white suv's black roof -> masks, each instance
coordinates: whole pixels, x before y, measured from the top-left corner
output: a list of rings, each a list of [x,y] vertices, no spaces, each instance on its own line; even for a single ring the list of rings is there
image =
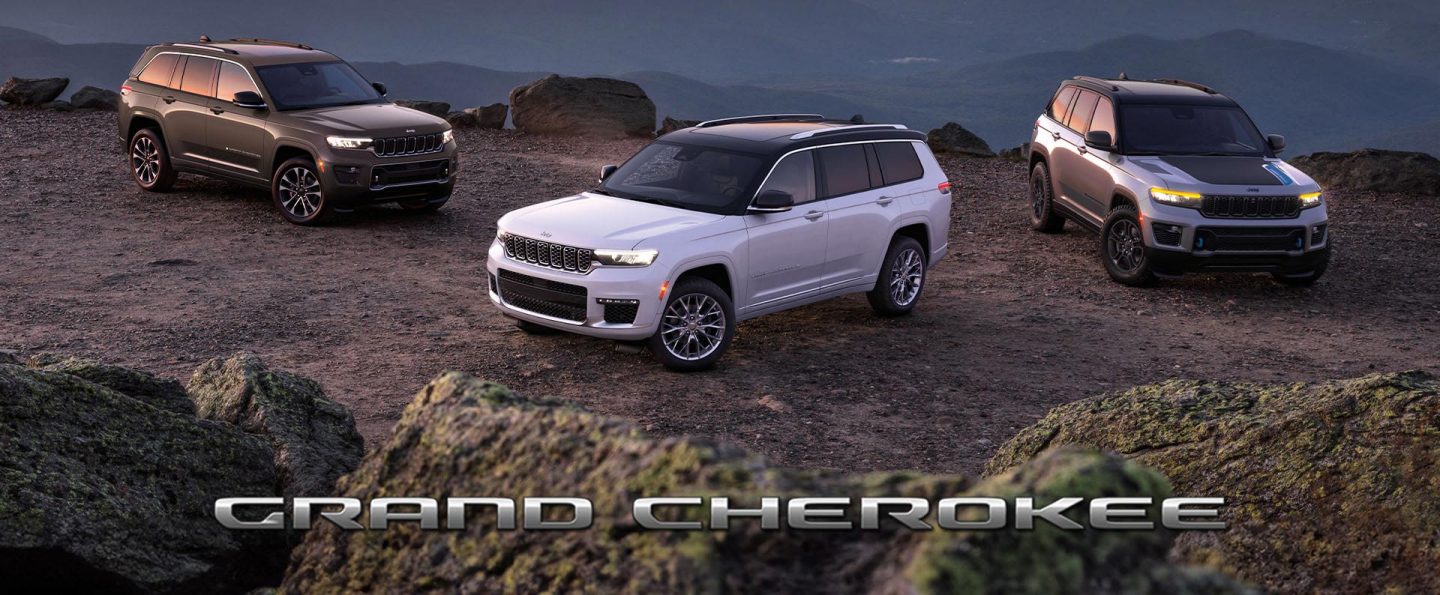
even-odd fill
[[[775,116],[751,116],[711,121],[664,135],[661,140],[715,147],[735,151],[763,155],[780,155],[799,148],[845,142],[900,139],[907,140],[925,140],[925,134],[894,124],[865,123],[859,119],[841,120],[827,119],[817,115],[779,115]]]

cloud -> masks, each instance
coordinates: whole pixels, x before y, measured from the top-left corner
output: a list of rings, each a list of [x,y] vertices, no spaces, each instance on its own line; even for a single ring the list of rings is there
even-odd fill
[[[940,60],[932,57],[913,57],[905,57],[887,60],[885,62],[889,63],[906,65],[910,64],[931,63],[935,63],[940,62]]]

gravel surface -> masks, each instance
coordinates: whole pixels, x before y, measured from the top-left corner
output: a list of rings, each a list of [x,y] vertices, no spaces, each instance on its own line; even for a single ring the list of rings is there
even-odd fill
[[[998,444],[1057,404],[1169,377],[1305,381],[1413,368],[1440,369],[1440,197],[1335,193],[1330,206],[1338,253],[1326,278],[1310,290],[1282,287],[1263,275],[1198,275],[1140,290],[1109,282],[1097,260],[1098,239],[1073,227],[1054,237],[1027,231],[1024,165],[996,160],[945,158],[943,163],[957,185],[950,256],[934,270],[917,312],[901,320],[872,317],[863,296],[852,296],[745,323],[719,369],[692,375],[671,374],[643,355],[616,352],[608,342],[575,336],[530,337],[517,330],[490,305],[484,291],[483,262],[498,217],[509,209],[573,193],[590,185],[601,165],[623,161],[644,142],[535,137],[512,132],[461,131],[463,177],[449,206],[437,214],[415,216],[390,207],[361,211],[320,229],[284,224],[263,190],[184,176],[173,193],[149,194],[136,189],[124,168],[112,114],[0,111],[0,349],[66,351],[182,377],[207,358],[251,349],[275,365],[313,377],[352,411],[371,445],[384,436],[414,392],[443,369],[457,369],[502,382],[526,393],[571,398],[594,410],[637,420],[659,435],[701,434],[743,444],[789,466],[859,470],[913,468],[936,472],[977,472]]]

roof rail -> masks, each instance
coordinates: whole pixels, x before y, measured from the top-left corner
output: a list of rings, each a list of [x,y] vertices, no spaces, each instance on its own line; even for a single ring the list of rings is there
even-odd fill
[[[823,121],[825,116],[818,114],[767,114],[736,117],[711,120],[700,123],[695,127],[704,128],[732,124],[760,122],[783,121],[795,121],[800,122]]]
[[[220,52],[228,54],[238,54],[237,51],[229,49],[205,45],[188,43],[170,43],[165,44],[172,47],[180,47]]]
[[[225,41],[236,42],[284,46],[307,50],[312,50],[315,48],[301,43],[260,38],[233,38]]]
[[[1183,86],[1199,90],[1208,94],[1218,94],[1218,91],[1203,84],[1177,79],[1152,79],[1150,82]]]
[[[840,133],[851,132],[856,132],[868,130],[907,130],[907,126],[896,124],[861,124],[817,129],[795,134],[790,137],[791,140],[800,140],[818,136]]]
[[[1110,81],[1090,76],[1077,75],[1072,79],[1077,80],[1084,81],[1109,87],[1111,91],[1118,91],[1119,87]]]

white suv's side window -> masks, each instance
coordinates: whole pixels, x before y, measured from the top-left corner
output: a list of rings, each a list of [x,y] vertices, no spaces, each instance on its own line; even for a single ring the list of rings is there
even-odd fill
[[[813,201],[816,197],[816,181],[813,151],[802,151],[784,158],[778,163],[760,191],[778,190],[792,194],[796,205]]]

